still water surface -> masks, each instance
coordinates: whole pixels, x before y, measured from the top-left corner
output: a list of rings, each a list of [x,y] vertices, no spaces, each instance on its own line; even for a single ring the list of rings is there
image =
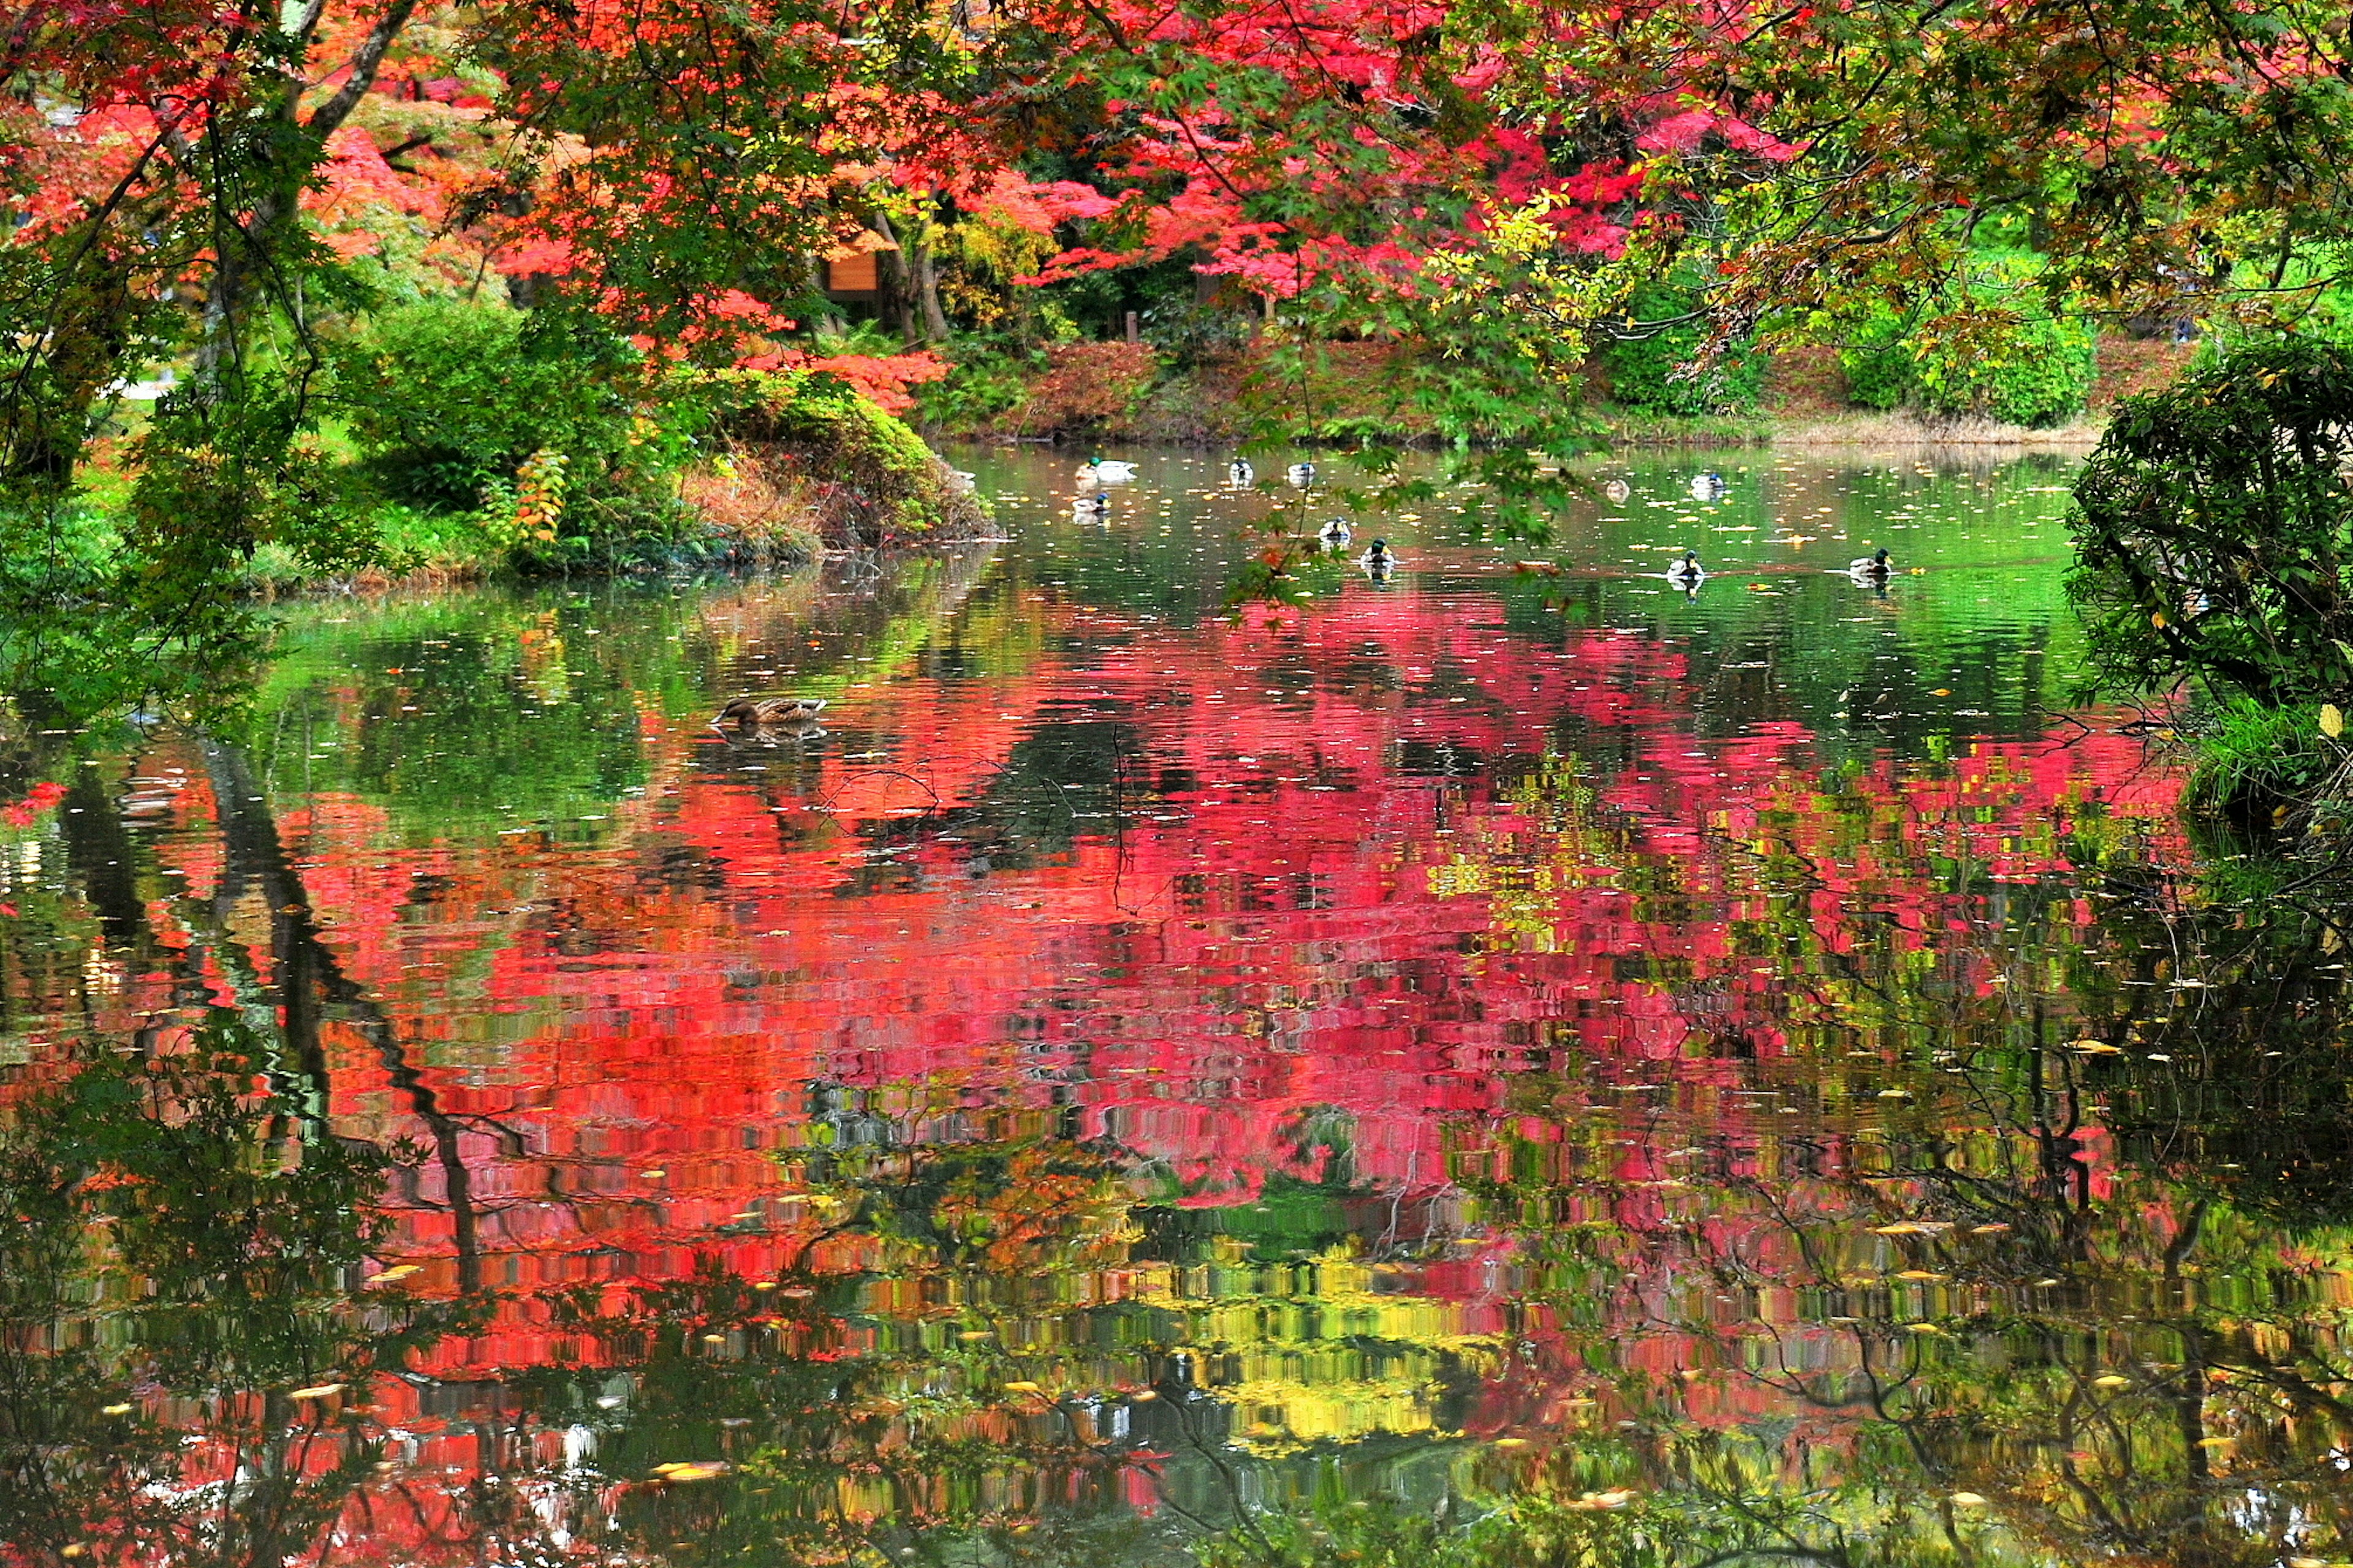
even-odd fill
[[[1478,543],[1443,499],[1377,523],[1404,565],[1375,582],[1346,551],[1296,569],[1297,604],[1228,603],[1236,568],[1280,526],[1310,533],[1335,504],[1223,487],[1224,461],[1149,453],[1103,521],[1072,518],[1071,463],[1031,454],[972,458],[1009,539],[953,554],[764,580],[597,584],[296,606],[248,721],[30,739],[0,838],[0,1184],[19,1221],[0,1258],[0,1562],[1256,1563],[1440,1561],[1400,1520],[1492,1518],[1461,1563],[2327,1563],[2353,1556],[2344,964],[2330,921],[2246,897],[2248,864],[2184,840],[2169,774],[2116,714],[2070,712],[2063,465],[1825,464],[1743,453],[1638,463],[1542,550]],[[708,716],[744,690],[826,698],[821,730],[729,737]],[[1714,574],[1692,594],[1659,575],[1689,547]],[[1883,588],[1842,569],[1883,544],[1898,568]]]

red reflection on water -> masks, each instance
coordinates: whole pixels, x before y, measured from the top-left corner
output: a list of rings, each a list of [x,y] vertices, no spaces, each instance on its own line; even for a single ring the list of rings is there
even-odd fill
[[[1989,887],[2063,872],[2074,818],[2086,810],[2158,819],[2172,789],[2131,739],[2070,729],[2041,741],[1968,745],[1946,766],[1880,764],[1833,782],[1818,775],[1814,735],[1788,719],[1703,735],[1683,653],[1635,632],[1573,631],[1550,647],[1504,632],[1499,602],[1388,593],[1184,630],[1040,604],[1052,627],[1090,631],[1012,676],[955,684],[900,678],[839,705],[885,754],[754,774],[708,729],[646,719],[651,785],[582,843],[538,831],[425,847],[378,802],[323,795],[279,820],[315,915],[346,974],[379,1001],[407,1050],[396,1068],[344,1022],[329,1022],[335,1121],[373,1137],[432,1139],[399,1072],[419,1074],[464,1159],[486,1280],[514,1288],[678,1276],[714,1247],[749,1274],[776,1268],[796,1226],[783,1207],[722,1237],[718,1229],[783,1193],[770,1150],[803,1113],[807,1085],[952,1084],[969,1108],[1074,1103],[1089,1135],[1108,1133],[1175,1175],[1187,1205],[1249,1202],[1271,1171],[1301,1168],[1288,1134],[1306,1110],[1335,1107],[1354,1121],[1356,1171],[1388,1192],[1431,1193],[1446,1184],[1444,1124],[1490,1114],[1536,1037],[1728,1086],[1749,1069],[1735,1058],[1683,1060],[1703,991],[1706,1030],[1765,1058],[1786,1050],[1788,977],[1743,953],[1734,928],[1768,911],[1752,867],[1760,850],[1803,857],[1815,869],[1802,917],[1823,952],[1849,952],[1865,910],[1982,988],[1995,982],[1964,941]],[[1063,722],[1119,721],[1117,815],[1025,772],[1016,749]],[[202,771],[192,753],[162,853],[199,900],[222,873]],[[1069,836],[1017,869],[978,864],[1008,790]],[[448,1287],[455,1222],[438,1168],[425,1170],[404,1243]],[[438,1367],[448,1374],[537,1361],[552,1347],[524,1311]],[[1583,736],[1581,773],[1566,769],[1553,738],[1568,722]],[[1965,880],[1924,876],[1922,868],[1967,862]],[[150,910],[160,931],[184,923],[163,901]]]

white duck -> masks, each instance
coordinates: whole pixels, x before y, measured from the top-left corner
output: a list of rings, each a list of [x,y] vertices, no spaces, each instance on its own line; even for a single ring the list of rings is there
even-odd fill
[[[1289,466],[1286,471],[1286,479],[1293,487],[1304,489],[1313,486],[1317,477],[1317,470],[1314,463],[1303,461]]]
[[[1335,549],[1345,546],[1352,541],[1353,533],[1351,526],[1346,519],[1335,517],[1326,521],[1319,531],[1318,538],[1324,545]]]
[[[1254,484],[1256,477],[1253,465],[1244,458],[1237,457],[1229,464],[1228,481],[1232,488],[1246,488]]]
[[[1728,488],[1722,474],[1709,469],[1697,475],[1690,482],[1689,490],[1693,500],[1703,502],[1711,502],[1723,499]]]
[[[1136,467],[1132,462],[1107,460],[1097,455],[1077,469],[1077,479],[1082,485],[1096,485],[1131,482],[1135,478]]]

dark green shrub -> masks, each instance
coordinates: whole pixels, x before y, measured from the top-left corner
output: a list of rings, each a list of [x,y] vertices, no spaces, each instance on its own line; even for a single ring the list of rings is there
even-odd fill
[[[2236,348],[2193,370],[2167,390],[2124,400],[2077,481],[2071,526],[2079,553],[2067,590],[2086,625],[2094,689],[2115,693],[2168,689],[2191,679],[2245,694],[2272,708],[2353,701],[2353,585],[2344,578],[2353,541],[2353,348],[2282,338]]]
[[[593,323],[490,303],[438,300],[403,306],[379,315],[340,348],[334,362],[334,392],[373,472],[396,499],[459,508],[473,507],[492,481],[510,479],[533,453],[544,447],[565,452],[582,480],[628,449],[633,428],[633,402],[623,388],[638,369],[638,357],[627,343]]]
[[[1669,322],[1636,335],[1608,340],[1599,352],[1611,399],[1623,407],[1684,417],[1746,411],[1754,406],[1760,392],[1765,362],[1746,340],[1734,346],[1717,363],[1695,376],[1682,374],[1697,361],[1706,334],[1704,322],[1694,316],[1701,300],[1697,289],[1673,283],[1651,283],[1637,289],[1630,303],[1630,322]]]

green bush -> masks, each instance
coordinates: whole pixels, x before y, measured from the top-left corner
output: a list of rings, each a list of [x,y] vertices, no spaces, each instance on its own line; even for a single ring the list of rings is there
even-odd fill
[[[1742,412],[1754,407],[1761,388],[1765,360],[1746,339],[1733,347],[1717,364],[1695,378],[1679,374],[1697,359],[1705,336],[1704,323],[1695,320],[1662,327],[1644,335],[1607,341],[1600,353],[1610,398],[1623,407],[1683,417]],[[1695,311],[1701,300],[1698,289],[1673,283],[1651,283],[1637,289],[1630,301],[1629,316],[1635,322],[1671,321]]]
[[[512,479],[522,463],[542,447],[566,453],[583,477],[628,450],[635,421],[625,382],[638,371],[638,357],[626,342],[595,324],[491,303],[449,300],[420,301],[382,313],[340,347],[333,363],[333,389],[371,470],[396,500],[464,509],[479,504],[488,485]]]
[[[1855,405],[1884,412],[1899,408],[1913,401],[1919,390],[1919,367],[1908,342],[1903,320],[1893,310],[1881,308],[1855,325],[1838,356],[1846,381],[1848,401]]]
[[[2348,784],[2348,766],[2353,757],[2344,744],[2327,736],[2313,708],[2271,708],[2243,697],[2234,697],[2195,723],[2197,760],[2182,791],[2181,809],[2195,816],[2229,816],[2263,823],[2276,808],[2317,807],[2342,801]]]
[[[828,541],[837,544],[879,544],[913,536],[976,531],[987,516],[977,500],[959,489],[951,471],[912,428],[849,385],[823,373],[790,372],[772,375],[723,371],[705,382],[725,434],[808,486]]]
[[[2089,325],[2080,321],[2022,317],[2000,310],[1968,310],[1933,319],[1911,335],[1920,402],[1930,412],[1949,416],[1979,416],[2032,428],[2055,425],[2083,409],[2096,375],[2095,338]]]
[[[2013,255],[1976,258],[1974,273],[1958,298],[1905,314],[1885,304],[1873,304],[1839,321],[1840,360],[1851,405],[1883,412],[1910,405],[1936,416],[1988,417],[2032,428],[2057,424],[2082,411],[2096,376],[2095,336],[2088,323],[2041,314],[2030,260]]]
[[[917,420],[927,427],[959,434],[987,430],[1020,406],[1029,396],[1030,377],[1044,371],[1047,363],[1043,353],[1015,347],[999,347],[959,342],[954,348],[954,360],[944,379],[913,387]]]

